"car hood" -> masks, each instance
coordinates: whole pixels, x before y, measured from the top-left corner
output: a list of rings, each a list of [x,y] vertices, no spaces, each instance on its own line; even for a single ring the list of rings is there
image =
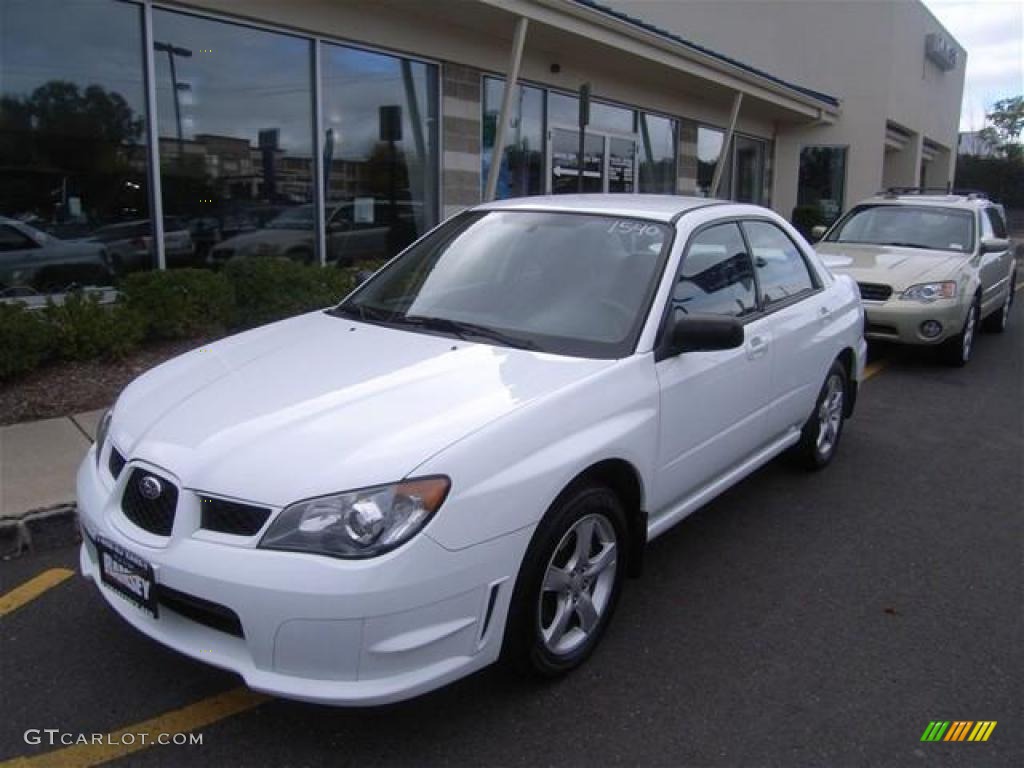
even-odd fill
[[[355,322],[316,312],[260,328],[205,346],[159,366],[136,380],[123,392],[115,407],[110,437],[126,457],[148,461],[171,472],[186,487],[279,507],[304,498],[403,479],[424,461],[461,438],[529,402],[604,370],[615,361],[579,359],[476,343]]]
[[[256,250],[261,247],[279,250],[292,246],[312,243],[313,235],[311,231],[295,229],[280,229],[266,228],[236,235],[218,244],[217,248],[232,248],[236,250]]]
[[[819,242],[814,246],[824,263],[834,274],[848,274],[859,282],[884,284],[892,286],[896,291],[900,291],[916,283],[944,279],[955,273],[970,258],[970,254],[955,253],[946,251],[864,244]]]

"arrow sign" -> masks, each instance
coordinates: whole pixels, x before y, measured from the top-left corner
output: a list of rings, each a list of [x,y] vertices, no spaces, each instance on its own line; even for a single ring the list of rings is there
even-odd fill
[[[577,176],[579,171],[575,168],[565,168],[561,166],[556,166],[552,169],[555,176],[570,175]],[[583,176],[591,178],[601,178],[602,174],[596,171],[584,171]]]

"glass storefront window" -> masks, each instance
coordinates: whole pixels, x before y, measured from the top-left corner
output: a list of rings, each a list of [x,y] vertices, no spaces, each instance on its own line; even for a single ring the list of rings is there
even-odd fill
[[[316,259],[313,201],[312,53],[310,40],[154,8],[153,15],[155,75],[165,234],[165,255],[167,267],[225,263],[231,257],[283,256],[311,264]]]
[[[674,194],[676,185],[676,149],[677,145],[675,121],[663,117],[640,113],[638,117],[640,139],[639,192],[646,193]]]
[[[760,205],[763,199],[764,185],[765,146],[762,141],[736,135],[734,139],[735,146],[734,157],[734,176],[732,186],[732,199],[738,202],[750,203]]]
[[[698,164],[697,173],[697,194],[704,197],[709,197],[713,194],[711,188],[717,164],[721,159],[724,140],[724,131],[704,126],[698,126],[697,155]],[[729,197],[725,190],[729,178],[723,174],[722,187],[719,191],[719,197]]]
[[[128,269],[150,267],[154,256],[150,236],[141,7],[112,0],[72,4],[55,0],[4,0],[0,5],[0,224],[7,235],[0,247],[0,297],[25,296],[62,291],[74,286],[110,286]],[[111,240],[102,235],[109,226],[132,226],[131,241]]]
[[[822,223],[830,225],[837,219],[844,206],[844,189],[846,172],[847,148],[832,146],[809,146],[801,149],[799,171],[798,198],[798,206],[803,207],[816,208],[821,216]]]
[[[590,118],[587,128],[602,131],[624,134],[633,134],[634,128],[635,110],[591,100],[590,111]],[[579,121],[579,97],[555,92],[548,92],[548,106],[549,124],[576,127]]]
[[[502,152],[496,192],[496,199],[542,194],[544,190],[543,168],[544,164],[544,92],[540,89],[520,84],[512,108],[505,134],[505,145]],[[494,139],[504,91],[504,80],[487,77],[484,83],[482,162],[482,181],[486,183],[493,154]]]
[[[326,193],[327,260],[347,265],[362,259],[388,259],[436,224],[438,216],[438,125],[437,70],[436,66],[397,57],[330,44],[322,45],[323,134]]]

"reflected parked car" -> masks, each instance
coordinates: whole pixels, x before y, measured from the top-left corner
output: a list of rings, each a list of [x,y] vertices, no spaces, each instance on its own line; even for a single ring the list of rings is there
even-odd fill
[[[346,266],[362,260],[389,258],[415,239],[418,231],[415,214],[419,204],[404,201],[397,203],[397,216],[393,217],[389,201],[367,198],[343,203],[328,209],[326,229],[327,261]],[[233,257],[285,257],[304,263],[313,263],[315,256],[315,235],[314,206],[307,204],[288,209],[266,224],[265,228],[241,234],[225,240],[211,250],[208,262],[212,265],[221,265]]]
[[[109,263],[106,249],[98,243],[70,242],[64,241],[17,220],[0,217],[0,296],[5,297],[57,292],[80,286],[111,286],[114,281],[114,275]]]
[[[103,243],[109,253],[112,266],[117,273],[121,273],[149,269],[155,267],[155,257],[150,219],[144,219],[116,223],[97,228],[87,240]],[[168,267],[195,266],[195,248],[190,231],[181,218],[165,217],[164,225],[165,258]]]

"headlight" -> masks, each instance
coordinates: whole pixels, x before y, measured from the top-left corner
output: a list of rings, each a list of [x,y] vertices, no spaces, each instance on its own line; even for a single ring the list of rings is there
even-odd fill
[[[901,296],[902,300],[912,300],[926,302],[931,302],[940,299],[946,299],[955,298],[957,294],[957,284],[952,281],[939,282],[920,284],[912,286],[905,290]]]
[[[420,530],[443,503],[451,484],[447,477],[435,476],[357,490],[298,502],[284,509],[264,535],[259,546],[263,548],[317,553],[344,558],[367,558],[376,556],[400,546]]]
[[[97,427],[95,442],[96,452],[96,461],[98,466],[101,453],[107,437],[112,419],[112,410],[108,409],[101,417]]]

